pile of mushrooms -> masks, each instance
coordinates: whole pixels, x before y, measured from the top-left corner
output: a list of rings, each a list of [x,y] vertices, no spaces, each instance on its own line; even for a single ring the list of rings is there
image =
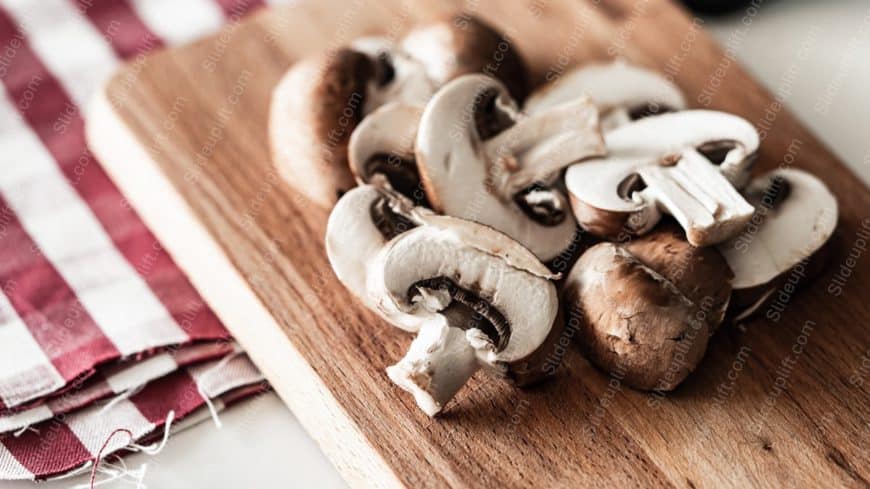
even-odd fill
[[[819,270],[837,221],[837,201],[820,180],[797,169],[781,169],[752,178],[761,140],[753,126],[739,116],[708,110],[688,110],[680,89],[656,72],[621,61],[580,67],[530,94],[524,60],[501,33],[479,20],[459,16],[414,29],[398,42],[370,37],[296,63],[274,91],[269,129],[275,165],[288,183],[316,204],[332,208],[326,231],[326,252],[337,278],[360,302],[393,326],[416,335],[403,358],[386,370],[391,381],[411,395],[427,415],[436,416],[479,369],[523,387],[551,376],[562,356],[556,345],[574,337],[588,360],[605,371],[619,372],[624,383],[637,389],[667,391],[679,385],[698,365],[714,332],[726,321],[741,321],[762,309],[795,268]],[[564,276],[547,266],[583,238],[586,249]]]
[[[488,24],[467,16],[457,16],[416,28],[397,41],[384,37],[360,38],[346,46],[300,60],[289,69],[273,91],[269,119],[269,138],[274,162],[280,174],[294,188],[315,204],[328,208],[335,204],[340,195],[354,186],[354,177],[348,165],[348,143],[355,128],[368,115],[389,102],[422,105],[445,83],[464,74],[482,72],[503,82],[513,97],[522,100],[528,95],[529,84],[524,62],[505,37]]]

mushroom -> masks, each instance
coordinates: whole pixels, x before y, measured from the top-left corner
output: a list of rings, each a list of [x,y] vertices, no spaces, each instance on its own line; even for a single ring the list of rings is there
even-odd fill
[[[550,260],[570,245],[576,228],[563,193],[550,185],[554,176],[571,163],[604,153],[604,145],[598,128],[597,109],[586,99],[577,99],[535,116],[527,116],[519,112],[502,83],[485,75],[466,75],[450,82],[435,94],[423,112],[416,140],[416,160],[428,200],[436,211],[488,225],[506,234],[528,248],[542,261]]]
[[[742,118],[726,113],[703,110],[691,110],[648,117],[619,128],[605,135],[609,155],[573,165],[566,172],[565,181],[575,216],[583,228],[604,238],[613,238],[624,232],[630,235],[645,233],[654,227],[663,212],[673,215],[686,231],[689,242],[696,246],[705,246],[723,241],[739,233],[755,210],[736,190],[745,184],[758,150],[759,138],[753,126]]]
[[[375,185],[362,185],[346,193],[333,209],[327,225],[326,244],[328,258],[339,280],[369,308],[395,326],[410,332],[420,332],[405,358],[387,371],[397,384],[414,393],[422,408],[431,416],[439,412],[461,386],[481,367],[496,371],[519,385],[527,385],[552,374],[556,363],[548,348],[556,343],[562,322],[558,319],[557,294],[552,280],[558,279],[526,249],[503,234],[483,225],[447,216],[436,215],[427,209],[413,206],[409,200],[383,186],[383,179],[375,178]]]
[[[419,177],[414,154],[414,143],[423,107],[393,102],[379,108],[366,117],[352,133],[348,148],[349,160],[351,171],[358,182],[367,183],[376,175],[382,175],[393,189],[412,200],[416,205],[429,206]]]
[[[394,100],[422,104],[432,95],[434,88],[422,65],[380,38],[363,38],[344,48],[310,57],[294,64],[274,89],[270,109],[269,134],[273,160],[281,176],[292,186],[316,204],[330,208],[342,193],[353,187],[354,182],[348,166],[347,144],[353,130],[363,117],[388,101]]]
[[[369,308],[377,312],[377,308],[366,291],[368,264],[377,257],[388,241],[398,235],[423,223],[429,210],[421,208],[415,208],[411,202],[399,195],[384,188],[373,185],[361,185],[345,193],[332,210],[328,219],[325,241],[327,256],[334,272],[343,285]],[[418,325],[392,322],[409,331],[416,331]]]
[[[731,291],[730,281],[731,273],[722,256],[713,248],[695,248],[685,241],[680,232],[665,228],[624,245],[615,243],[599,243],[584,253],[567,276],[563,291],[563,305],[568,328],[576,329],[581,347],[590,361],[603,370],[619,374],[623,382],[636,389],[666,391],[674,389],[692,372],[704,355],[709,338],[722,321]]]
[[[402,42],[402,48],[424,65],[430,78],[439,86],[462,75],[473,73],[482,73],[502,81],[513,98],[520,101],[524,100],[529,93],[530,87],[526,65],[518,51],[510,40],[493,27],[476,17],[465,15],[457,15],[449,18],[437,20],[427,25],[415,28],[408,33]]]
[[[524,106],[524,111],[529,114],[536,114],[583,95],[590,97],[600,111],[602,130],[605,132],[647,116],[685,109],[687,105],[684,97],[678,87],[657,72],[627,63],[621,59],[610,63],[589,65],[575,69],[533,92]]]
[[[536,354],[552,336],[558,313],[558,296],[553,280],[557,278],[529,251],[505,235],[483,225],[447,216],[430,216],[426,224],[410,230],[390,241],[375,260],[369,263],[367,289],[382,315],[395,324],[419,324],[419,332],[403,359],[387,369],[388,375],[397,385],[413,394],[420,408],[430,416],[435,416],[478,369],[483,368],[510,377],[513,365],[519,365],[521,373],[526,374],[531,368],[524,362]]]
[[[779,169],[754,179],[743,193],[756,206],[756,212],[741,234],[717,246],[736,275],[733,281],[733,307],[735,320],[744,319],[764,306],[775,291],[787,281],[795,269],[795,279],[807,279],[821,270],[827,257],[825,251],[837,224],[838,206],[835,198],[823,182],[811,174],[795,169]]]

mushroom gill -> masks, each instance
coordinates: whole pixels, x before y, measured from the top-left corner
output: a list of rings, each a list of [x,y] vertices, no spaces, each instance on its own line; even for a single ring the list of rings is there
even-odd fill
[[[416,162],[411,159],[404,158],[397,154],[380,152],[375,154],[366,161],[365,166],[366,174],[370,176],[380,174],[384,176],[391,187],[401,194],[413,200],[414,204],[419,206],[430,207],[421,183],[419,173],[417,169]]]
[[[446,277],[434,277],[416,282],[408,291],[408,301],[413,302],[419,301],[425,294],[430,294],[434,292],[446,292],[451,300],[447,307],[440,312],[447,318],[450,325],[463,330],[477,329],[483,332],[495,346],[496,353],[504,350],[510,340],[511,326],[503,314],[488,301],[473,292],[458,286],[455,282]]]
[[[389,240],[402,233],[417,226],[417,224],[394,208],[399,203],[395,202],[391,202],[390,198],[386,196],[382,196],[372,201],[369,211],[373,224],[383,236],[385,240]]]

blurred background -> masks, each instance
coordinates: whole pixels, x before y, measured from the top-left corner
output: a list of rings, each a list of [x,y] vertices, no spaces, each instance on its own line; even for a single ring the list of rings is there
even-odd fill
[[[737,58],[758,80],[774,93],[782,95],[787,106],[851,168],[866,182],[870,182],[870,142],[867,137],[870,126],[870,97],[866,88],[870,82],[870,65],[867,61],[870,50],[870,2],[863,0],[754,0],[754,4],[761,5],[756,16],[751,18],[743,40],[735,43]],[[687,0],[687,4],[694,5],[705,22],[704,27],[723,44],[727,44],[735,30],[743,26],[749,2]],[[712,10],[722,12],[724,4],[739,4],[715,16],[700,13]]]

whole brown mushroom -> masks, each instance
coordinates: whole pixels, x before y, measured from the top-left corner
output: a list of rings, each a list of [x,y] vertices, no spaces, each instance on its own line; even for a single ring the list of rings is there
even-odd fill
[[[383,38],[361,38],[349,46],[301,60],[294,65],[274,89],[270,108],[269,135],[273,161],[280,175],[294,188],[316,204],[330,209],[341,194],[356,185],[348,164],[348,142],[354,129],[366,115],[389,101],[422,104],[432,95],[434,87],[420,64],[403,53]]]
[[[481,73],[500,80],[506,87],[513,98],[519,102],[523,102],[530,92],[530,83],[526,64],[511,40],[489,24],[473,16],[459,14],[413,29],[407,34],[402,43],[402,48],[425,66],[430,78],[439,86],[462,75],[474,73]]]
[[[713,248],[696,248],[691,246],[676,228],[663,228],[627,244],[601,243],[589,249],[569,273],[563,289],[563,305],[568,328],[574,328],[588,359],[599,368],[618,375],[627,386],[643,390],[670,391],[680,384],[694,369],[703,357],[710,337],[722,321],[730,296],[732,274],[721,255]]]

